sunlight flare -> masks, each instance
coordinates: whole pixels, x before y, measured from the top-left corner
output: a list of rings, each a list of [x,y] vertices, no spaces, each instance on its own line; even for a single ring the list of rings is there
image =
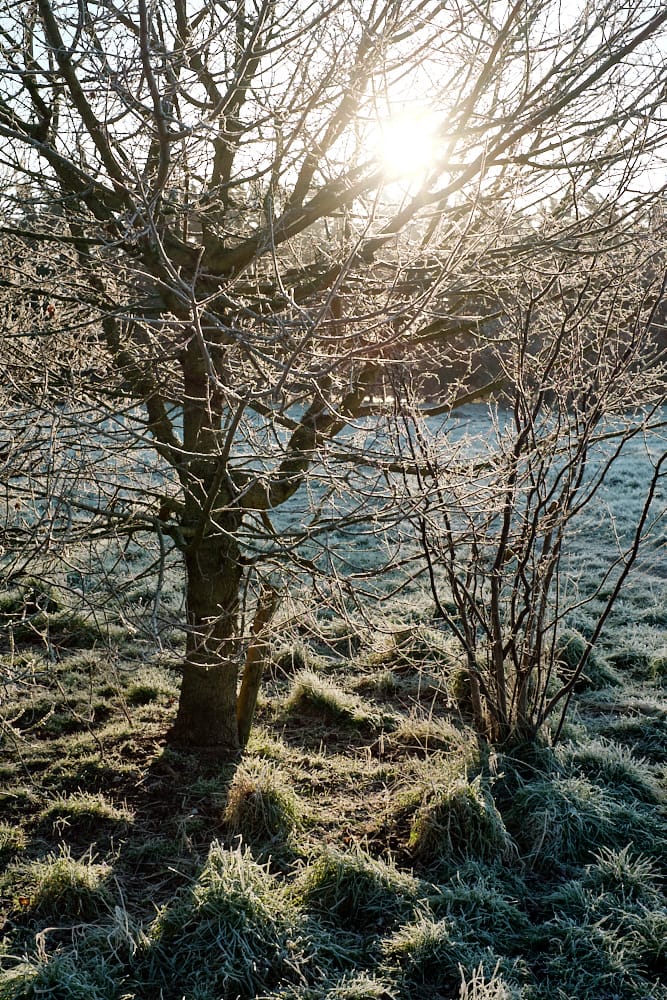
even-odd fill
[[[412,114],[405,113],[383,119],[378,125],[375,144],[377,158],[388,181],[411,181],[423,176],[432,168],[437,150],[437,119],[433,113]]]

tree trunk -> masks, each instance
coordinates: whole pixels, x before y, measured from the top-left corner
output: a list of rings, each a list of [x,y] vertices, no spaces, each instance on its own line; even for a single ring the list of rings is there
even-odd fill
[[[195,550],[185,554],[186,574],[187,642],[178,712],[172,735],[176,742],[199,747],[216,747],[225,752],[235,753],[240,747],[236,713],[237,685],[240,652],[238,615],[240,586],[242,575],[238,546],[231,536],[212,534],[205,537]]]
[[[263,629],[270,621],[274,613],[278,599],[278,593],[272,588],[268,587],[261,593],[252,629],[252,638],[246,654],[243,676],[237,702],[237,716],[239,739],[244,748],[248,741],[269,645],[259,638]]]

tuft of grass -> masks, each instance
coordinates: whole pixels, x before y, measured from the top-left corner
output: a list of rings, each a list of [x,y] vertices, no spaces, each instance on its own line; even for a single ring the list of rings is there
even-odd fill
[[[535,950],[541,953],[544,972],[541,980],[542,996],[566,999],[572,997],[599,1000],[606,998],[622,998],[626,1000],[641,1000],[651,994],[646,993],[646,981],[642,982],[632,951],[627,942],[612,929],[599,922],[584,922],[562,913],[535,930],[532,939]]]
[[[361,692],[366,693],[373,694],[380,697],[390,697],[397,694],[401,688],[401,682],[398,676],[390,669],[383,669],[360,677],[355,684],[355,689]]]
[[[512,947],[530,927],[530,922],[519,901],[526,891],[526,886],[519,877],[512,877],[505,867],[491,867],[477,861],[469,861],[458,865],[455,875],[444,885],[438,885],[437,891],[429,895],[428,901],[431,912],[438,919],[446,918],[455,926],[461,938],[482,945],[492,947],[501,940],[505,948]]]
[[[106,644],[106,636],[102,629],[93,621],[72,611],[60,610],[53,613],[39,611],[30,617],[11,623],[10,628],[13,642],[20,646],[26,645],[31,646],[43,645],[60,649],[89,649]]]
[[[633,648],[624,648],[611,653],[609,657],[611,663],[618,669],[636,676],[643,677],[647,676],[650,670],[651,660],[650,656],[646,652]]]
[[[418,995],[421,988],[427,986],[433,988],[454,990],[460,979],[460,967],[468,957],[467,950],[456,938],[452,923],[444,919],[436,920],[429,914],[421,914],[416,920],[401,927],[388,939],[384,940],[382,949],[385,962],[405,987],[414,989]]]
[[[34,985],[38,975],[38,967],[27,959],[23,959],[10,968],[0,973],[0,1000],[22,1000],[34,994]]]
[[[5,822],[0,822],[0,864],[3,864],[26,848],[26,837],[22,828],[16,825]]]
[[[138,671],[128,685],[125,696],[128,703],[132,705],[144,705],[154,702],[176,699],[178,692],[178,687],[173,678],[164,670],[155,666],[147,666]]]
[[[389,1000],[396,995],[387,981],[362,972],[355,975],[343,977],[340,981],[326,991],[326,1000]]]
[[[463,973],[458,1000],[521,1000],[525,993],[520,986],[507,980],[500,971],[500,964],[499,962],[491,973],[487,972],[482,962],[468,974]]]
[[[249,757],[260,757],[266,760],[283,761],[289,759],[289,751],[284,742],[259,724],[255,724],[252,728],[246,750]]]
[[[361,931],[370,925],[380,928],[408,918],[413,912],[419,892],[419,883],[413,876],[399,871],[393,863],[374,859],[359,847],[344,853],[332,848],[327,849],[301,875],[295,886],[296,898],[310,910],[319,914],[323,918]]]
[[[25,732],[35,727],[42,727],[44,723],[52,717],[55,711],[54,697],[38,696],[31,692],[31,697],[24,699],[20,712],[16,714],[12,720],[12,724],[17,730]]]
[[[316,985],[287,986],[260,999],[262,1000],[398,1000],[398,995],[395,991],[395,983],[366,972],[340,974],[330,973],[326,976],[322,975]]]
[[[427,793],[415,815],[411,827],[408,846],[414,856],[427,863],[450,859],[473,858],[481,860],[496,860],[510,855],[513,850],[513,844],[489,790],[484,785],[480,776],[471,781],[462,775],[445,787],[432,789]]]
[[[549,869],[563,861],[584,861],[588,859],[593,846],[609,841],[613,828],[614,799],[585,778],[553,778],[533,781],[518,789],[506,818],[513,829],[517,843],[533,867]]]
[[[38,818],[43,825],[50,825],[55,829],[71,829],[80,833],[90,833],[102,825],[112,824],[124,830],[133,822],[133,814],[125,807],[116,806],[102,794],[92,794],[80,791],[68,796],[57,796],[40,811]]]
[[[584,885],[598,892],[610,893],[616,896],[621,903],[637,903],[648,906],[659,905],[661,897],[661,880],[653,860],[641,854],[635,854],[631,849],[630,844],[621,849],[603,848],[595,855],[595,863],[588,868],[584,880]]]
[[[418,753],[425,755],[435,751],[451,752],[462,747],[464,737],[459,729],[451,723],[445,720],[436,718],[428,718],[422,719],[410,717],[405,719],[391,732],[390,741]]]
[[[24,911],[57,920],[95,920],[110,907],[111,897],[107,884],[112,870],[108,865],[94,863],[89,853],[78,860],[74,859],[68,847],[62,845],[58,854],[51,854],[40,860],[16,863],[7,870],[3,879],[5,891],[11,892],[16,911]]]
[[[662,649],[655,653],[650,660],[650,675],[653,680],[664,683],[667,681],[667,649]]]
[[[68,744],[67,749],[68,753],[51,765],[47,772],[49,784],[57,785],[62,794],[69,789],[72,793],[80,792],[81,788],[95,788],[112,787],[117,783],[137,775],[138,771],[136,764],[119,759],[111,761],[100,756],[99,751],[95,754],[84,753],[80,756],[73,752],[72,744]]]
[[[563,776],[531,781],[517,790],[504,818],[518,846],[533,868],[551,872],[556,865],[589,862],[593,852],[604,847],[621,848],[633,842],[641,849],[664,856],[667,841],[661,821],[654,809],[639,802],[627,801],[581,776]]]
[[[341,687],[311,671],[302,671],[294,677],[291,691],[286,703],[287,709],[291,712],[307,712],[317,714],[327,723],[341,723],[357,727],[368,725],[376,727],[381,724],[380,716],[359,698],[345,691]]]
[[[490,949],[461,940],[454,925],[446,919],[436,920],[428,913],[424,913],[411,923],[403,926],[381,944],[386,965],[402,986],[401,996],[430,996],[437,990],[439,995],[453,996],[462,982],[473,975],[490,977],[499,976],[503,964],[511,966],[509,962],[503,963],[499,956]]]
[[[127,844],[123,850],[124,860],[140,865],[165,863],[177,857],[181,846],[177,840],[159,836],[150,836]]]
[[[619,744],[630,746],[633,752],[656,762],[663,763],[667,762],[667,719],[657,715],[645,715],[616,718],[608,718],[597,726],[599,733]]]
[[[59,611],[61,606],[55,587],[35,577],[26,577],[18,585],[7,590],[0,594],[0,615],[5,616],[10,619],[18,617],[24,619],[38,613],[53,613]]]
[[[658,803],[665,800],[665,796],[658,783],[650,766],[645,759],[635,757],[630,749],[603,738],[570,743],[558,748],[557,756],[567,768],[618,791],[625,789],[632,796],[646,802]]]
[[[659,905],[652,910],[645,910],[629,918],[625,915],[622,926],[627,936],[627,945],[636,959],[637,967],[650,979],[657,980],[661,975],[664,982],[664,970],[667,964],[667,915],[664,905]]]
[[[288,845],[300,824],[300,808],[296,797],[285,778],[277,768],[268,762],[257,763],[244,761],[236,771],[229,789],[223,820],[232,835],[241,835],[244,841],[253,844],[272,842]]]
[[[0,979],[0,1000],[99,1000],[110,1000],[119,996],[120,985],[115,962],[109,961],[100,954],[98,949],[89,954],[80,947],[47,956],[43,951],[39,952],[33,961],[27,961],[10,971],[7,979]]]
[[[289,677],[305,671],[314,671],[320,664],[319,660],[309,647],[302,642],[295,643],[278,648],[272,654],[269,666],[271,673],[278,677]]]
[[[451,671],[448,680],[448,692],[452,701],[464,718],[468,719],[471,717],[473,705],[472,701],[470,671],[467,667],[460,666]]]
[[[457,659],[450,638],[446,633],[421,623],[414,626],[399,629],[390,636],[390,648],[392,660],[399,667],[404,666],[413,667],[430,663],[447,666],[451,666]]]
[[[555,651],[555,657],[556,661],[563,670],[570,671],[576,669],[582,658],[586,649],[586,638],[579,630],[572,628],[568,628],[560,632],[556,641]],[[591,649],[591,657],[593,652]]]
[[[652,859],[633,854],[628,846],[621,850],[604,849],[599,852],[594,863],[587,868],[582,878],[565,884],[552,893],[549,899],[557,917],[567,915],[568,920],[582,927],[601,928],[614,948],[623,950],[625,968],[650,977],[665,967],[667,952],[667,916],[656,867]]]
[[[358,652],[363,642],[363,633],[364,629],[362,624],[354,621],[348,617],[343,618],[333,618],[323,624],[321,641],[328,651],[340,656],[351,658]]]
[[[562,630],[558,637],[555,649],[555,657],[561,678],[567,681],[580,662],[586,648],[586,640],[583,634],[575,629],[571,628]],[[576,691],[591,689],[595,690],[620,684],[620,679],[613,669],[596,653],[595,648],[590,650],[584,670],[578,679],[575,686]]]
[[[181,892],[173,902],[161,910],[148,932],[148,944],[138,964],[136,974],[140,987],[137,995],[158,995],[160,990],[173,996],[172,984],[177,981],[179,993],[187,997],[204,996],[254,997],[282,983],[302,982],[310,958],[299,913],[290,901],[283,887],[265,865],[257,864],[247,849],[227,850],[214,841],[202,871],[191,889]]]

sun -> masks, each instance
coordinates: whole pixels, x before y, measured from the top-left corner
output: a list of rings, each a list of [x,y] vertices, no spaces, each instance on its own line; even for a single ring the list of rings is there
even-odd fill
[[[434,114],[403,114],[386,118],[378,122],[375,141],[376,150],[375,154],[387,181],[411,183],[423,177],[433,167],[437,149],[437,122]]]

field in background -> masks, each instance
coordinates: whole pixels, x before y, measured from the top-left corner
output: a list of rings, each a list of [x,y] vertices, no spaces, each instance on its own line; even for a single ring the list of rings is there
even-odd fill
[[[664,520],[646,545],[633,583],[623,595],[577,692],[562,743],[510,754],[481,754],[469,726],[469,703],[457,651],[419,584],[380,605],[314,612],[308,588],[293,592],[277,625],[256,727],[243,760],[228,765],[167,748],[163,737],[175,713],[181,633],[175,628],[182,602],[177,567],[166,565],[160,603],[141,547],[97,549],[93,562],[74,552],[58,581],[31,580],[2,593],[0,821],[0,1000],[247,1000],[515,1000],[667,1000],[667,578]],[[605,561],[640,501],[646,466],[640,443],[619,464],[604,496],[571,547],[572,577],[582,594],[595,585]],[[341,539],[363,568],[372,568],[372,547]],[[596,609],[589,606],[573,624],[586,633]]]

